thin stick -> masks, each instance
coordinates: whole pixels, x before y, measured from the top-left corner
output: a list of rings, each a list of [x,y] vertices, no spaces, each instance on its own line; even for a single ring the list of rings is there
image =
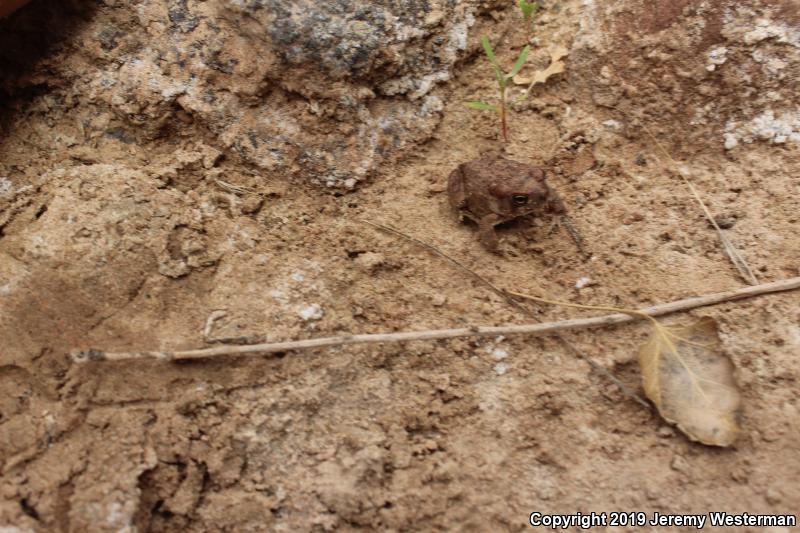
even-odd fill
[[[485,326],[466,328],[415,331],[409,332],[347,335],[302,340],[239,346],[228,346],[182,351],[104,352],[93,350],[72,354],[76,362],[99,361],[115,361],[136,359],[189,360],[231,355],[253,355],[356,344],[380,343],[505,335],[523,335],[540,336],[570,330],[576,330],[620,324],[635,321],[636,317],[617,313],[595,317],[531,324],[499,326]],[[638,313],[650,316],[657,316],[772,293],[800,289],[800,276],[770,283],[747,287],[725,292],[684,299],[637,310]]]
[[[669,153],[649,130],[646,125],[642,124],[642,127],[657,147],[672,164],[690,190],[695,199],[700,205],[706,217],[715,229],[719,237],[725,251],[731,261],[741,276],[746,282],[752,285],[757,285],[758,281],[756,277],[745,260],[739,253],[718,225],[710,211],[691,182],[686,176],[681,168]]]

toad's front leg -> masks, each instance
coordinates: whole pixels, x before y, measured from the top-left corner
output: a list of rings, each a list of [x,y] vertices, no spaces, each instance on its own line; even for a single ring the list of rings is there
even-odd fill
[[[498,253],[498,238],[495,229],[495,225],[499,224],[503,220],[500,216],[492,213],[485,216],[478,220],[478,234],[480,242],[486,249],[494,253]]]

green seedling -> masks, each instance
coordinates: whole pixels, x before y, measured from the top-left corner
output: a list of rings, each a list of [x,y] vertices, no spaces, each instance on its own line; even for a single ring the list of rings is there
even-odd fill
[[[497,105],[493,105],[480,101],[468,102],[467,106],[472,109],[483,111],[492,111],[498,114],[500,118],[502,135],[505,142],[509,141],[508,137],[507,116],[507,90],[514,76],[518,74],[526,61],[530,50],[530,46],[525,46],[518,57],[512,69],[509,73],[505,73],[499,64],[488,38],[484,36],[482,39],[482,44],[487,57],[493,68],[498,86],[500,95],[500,103]]]
[[[522,12],[523,18],[527,26],[528,36],[529,41],[533,38],[534,27],[535,25],[533,21],[541,6],[539,4],[536,0],[529,2],[525,0],[519,0],[518,5],[521,12]]]
[[[524,21],[528,22],[532,21],[533,17],[538,11],[540,6],[537,1],[528,2],[525,0],[519,0],[518,5],[523,15]]]

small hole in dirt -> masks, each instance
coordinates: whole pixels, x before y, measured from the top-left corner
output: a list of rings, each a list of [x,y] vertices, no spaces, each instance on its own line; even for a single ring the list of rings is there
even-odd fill
[[[152,507],[151,514],[160,516],[167,519],[174,517],[174,513],[170,511],[163,508],[164,500],[159,498]]]
[[[353,250],[351,251],[347,251],[347,257],[350,259],[354,259],[366,252],[363,250]]]
[[[48,208],[47,205],[43,205],[38,208],[38,209],[35,214],[35,218],[38,219],[47,212]]]
[[[38,521],[40,520],[39,515],[35,508],[30,505],[27,500],[23,498],[20,502],[20,506],[23,512],[30,517]]]

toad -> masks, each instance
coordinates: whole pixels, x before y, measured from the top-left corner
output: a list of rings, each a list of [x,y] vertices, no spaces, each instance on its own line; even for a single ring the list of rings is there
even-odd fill
[[[478,223],[478,237],[484,247],[493,252],[497,252],[498,240],[495,230],[496,225],[530,214],[557,213],[564,213],[565,209],[562,202],[555,192],[546,184],[546,173],[542,168],[510,160],[498,155],[485,155],[478,159],[459,165],[448,177],[448,195],[451,206],[457,211],[462,221],[466,218]]]

